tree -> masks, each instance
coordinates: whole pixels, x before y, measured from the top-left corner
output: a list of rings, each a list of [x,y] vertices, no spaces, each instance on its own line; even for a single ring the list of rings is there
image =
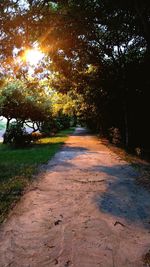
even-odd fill
[[[0,115],[5,117],[6,119],[7,117],[7,123],[6,130],[8,129],[10,121],[13,119],[23,124],[28,122],[32,122],[33,124],[33,129],[36,130],[40,129],[40,126],[43,121],[51,118],[51,102],[47,95],[45,91],[39,84],[37,81],[24,81],[17,80],[13,81],[7,81],[0,89]],[[34,126],[36,123],[36,129]]]
[[[150,42],[149,26],[150,22],[150,4],[148,0],[122,1],[116,0],[112,2],[108,0],[98,0],[94,1],[90,0],[52,1],[31,1],[27,1],[28,7],[24,9],[20,20],[20,10],[16,8],[17,11],[11,20],[16,23],[13,31],[22,29],[23,45],[28,40],[28,45],[31,45],[36,40],[51,59],[51,62],[48,67],[51,72],[55,73],[53,81],[53,87],[63,93],[71,92],[82,95],[84,103],[84,117],[86,113],[86,121],[91,124],[96,129],[101,129],[102,134],[108,134],[111,127],[119,128],[122,135],[122,142],[127,146],[145,146],[148,138],[143,138],[143,132],[147,133],[147,123],[148,105],[147,101],[149,82],[149,67],[150,62],[149,58]],[[3,29],[8,37],[10,32],[6,29]],[[145,106],[142,110],[138,111],[140,106]]]

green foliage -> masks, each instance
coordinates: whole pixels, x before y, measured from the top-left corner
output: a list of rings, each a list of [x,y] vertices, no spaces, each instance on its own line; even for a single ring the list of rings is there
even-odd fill
[[[15,147],[24,147],[31,144],[32,139],[32,135],[28,134],[22,124],[23,123],[18,122],[14,122],[10,124],[8,129],[6,131],[4,135],[4,142],[5,144],[9,144]]]
[[[26,105],[25,99],[26,95],[26,87],[24,83],[18,80],[11,82],[7,81],[1,88],[0,86],[0,115],[5,117],[8,118],[19,118],[23,120],[24,120],[25,117]]]
[[[105,135],[109,136],[109,129],[114,126],[120,130],[122,135],[122,141],[126,147],[150,147],[149,142],[149,137],[148,120],[147,115],[149,111],[148,93],[150,84],[149,80],[150,58],[150,1],[146,0],[130,1],[121,1],[117,0],[111,1],[105,0],[101,1],[97,0],[93,1],[89,0],[83,1],[61,1],[55,0],[55,4],[50,1],[28,1],[28,7],[19,8],[19,0],[16,4],[9,1],[1,4],[2,26],[3,39],[1,47],[4,52],[2,53],[4,58],[8,57],[6,50],[6,42],[8,47],[7,52],[15,46],[22,48],[28,40],[28,47],[38,40],[39,44],[48,57],[46,68],[49,71],[47,76],[52,87],[64,94],[71,92],[77,99],[80,94],[82,98],[83,103],[74,107],[74,103],[68,109],[67,104],[62,101],[56,104],[54,110],[62,110],[62,106],[66,106],[69,112],[75,113],[79,115],[81,120],[86,122],[89,126]],[[14,37],[21,27],[21,42],[17,39],[15,43]],[[14,12],[10,12],[9,6],[13,7]],[[6,23],[11,20],[11,25]]]
[[[56,126],[58,130],[62,130],[66,129],[70,127],[70,117],[64,114],[62,114],[56,118],[55,121]]]
[[[42,133],[47,136],[50,136],[56,133],[58,129],[57,130],[56,124],[54,118],[52,120],[48,121],[44,121],[41,126],[41,133]]]
[[[41,126],[41,133],[45,134],[46,136],[50,136],[56,133],[61,130],[64,130],[70,127],[71,125],[71,118],[68,116],[64,114],[62,114],[58,116],[53,118],[53,120],[43,122]]]
[[[12,119],[17,119],[15,120],[20,121],[23,123],[26,121],[30,121],[36,123],[40,128],[40,123],[49,118],[50,120],[51,116],[51,102],[48,95],[45,90],[40,84],[37,80],[26,81],[24,80],[21,81],[17,80],[8,80],[0,89],[0,115],[6,117],[9,121]]]

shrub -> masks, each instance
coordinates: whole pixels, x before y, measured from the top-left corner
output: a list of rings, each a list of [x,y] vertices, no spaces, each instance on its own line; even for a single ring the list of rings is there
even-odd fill
[[[40,139],[41,138],[42,138],[46,136],[42,133],[38,132],[33,132],[30,134],[32,138],[32,142],[33,140],[34,142]]]
[[[119,145],[121,144],[121,137],[120,130],[118,128],[112,127],[109,129],[109,139],[112,144]]]
[[[70,127],[70,117],[69,117],[66,115],[61,115],[61,116],[56,118],[56,124],[58,128],[58,130],[62,130],[66,129]]]
[[[46,136],[50,136],[54,134],[58,131],[58,129],[56,125],[54,118],[53,120],[43,122],[41,128],[41,133]]]
[[[61,115],[61,116],[54,118],[49,121],[46,121],[42,123],[41,129],[41,133],[47,136],[51,136],[57,133],[58,131],[66,129],[70,127],[70,117],[69,117],[65,115]]]
[[[32,140],[32,136],[26,132],[25,128],[21,125],[23,124],[18,122],[14,122],[10,124],[9,127],[6,131],[4,135],[4,143],[6,144],[10,144],[16,147],[23,147],[31,144]]]

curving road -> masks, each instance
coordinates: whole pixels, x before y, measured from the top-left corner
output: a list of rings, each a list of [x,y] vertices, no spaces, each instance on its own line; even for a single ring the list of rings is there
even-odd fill
[[[0,267],[51,267],[55,266],[62,267],[143,267],[142,255],[148,251],[150,247],[150,194],[146,191],[135,184],[135,176],[138,175],[127,162],[122,160],[105,146],[95,137],[90,135],[83,128],[78,128],[74,135],[70,136],[63,147],[48,164],[46,170],[32,186],[32,187],[23,197],[11,213],[7,221],[1,226],[0,233]]]

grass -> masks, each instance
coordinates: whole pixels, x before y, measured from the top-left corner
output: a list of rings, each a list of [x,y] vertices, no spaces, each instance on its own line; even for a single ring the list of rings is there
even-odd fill
[[[61,146],[66,140],[68,135],[73,132],[73,128],[66,130],[62,131],[55,136],[54,137],[44,138],[41,139],[35,144],[32,147],[23,149],[13,149],[6,145],[0,144],[0,222],[2,222],[5,218],[13,204],[19,199],[27,185],[33,180],[33,175],[36,174],[40,165],[47,163],[47,161],[51,159]]]

